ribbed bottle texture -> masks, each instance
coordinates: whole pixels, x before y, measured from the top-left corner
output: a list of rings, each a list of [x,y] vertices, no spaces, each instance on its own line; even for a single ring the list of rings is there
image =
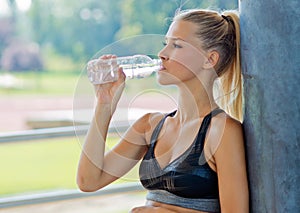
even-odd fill
[[[118,66],[122,67],[125,74],[128,78],[142,78],[150,76],[152,73],[156,72],[160,69],[161,63],[161,59],[153,59],[146,55],[136,55],[132,56],[119,57],[108,59],[95,59],[88,62],[87,67],[87,74],[89,79],[91,83],[96,84],[101,84],[116,81],[118,78]]]

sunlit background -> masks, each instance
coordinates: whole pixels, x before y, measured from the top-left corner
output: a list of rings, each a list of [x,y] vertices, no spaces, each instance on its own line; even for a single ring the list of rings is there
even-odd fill
[[[29,10],[31,6],[32,2],[31,0],[16,0],[15,2],[15,6],[16,4],[18,10],[22,12],[25,12]],[[0,11],[2,16],[6,16],[11,15],[10,4],[10,2],[14,2],[12,1],[1,1],[0,4]]]
[[[176,10],[194,8],[237,9],[237,0],[167,0],[163,1],[151,0],[90,0],[80,1],[58,0],[0,0],[0,137],[7,134],[16,135],[29,131],[73,126],[73,105],[74,95],[79,80],[85,78],[85,63],[101,50],[111,44],[122,39],[145,34],[155,34],[164,35]],[[80,152],[80,144],[77,137],[60,137],[52,139],[46,138],[42,139],[10,142],[6,141],[0,143],[0,198],[22,194],[33,194],[39,192],[72,189],[76,189],[75,178],[77,164]],[[174,108],[173,96],[174,88],[162,88],[156,84],[155,76],[145,79],[128,81],[124,97],[124,104],[119,106],[128,107],[125,102],[131,101],[130,106],[136,110],[132,113],[137,115],[147,110],[169,110]],[[118,183],[138,181],[135,170],[128,177],[121,179]],[[111,133],[109,137],[109,146],[113,146],[117,141],[119,135]],[[156,92],[164,89],[164,93]],[[92,97],[93,93],[86,96]]]

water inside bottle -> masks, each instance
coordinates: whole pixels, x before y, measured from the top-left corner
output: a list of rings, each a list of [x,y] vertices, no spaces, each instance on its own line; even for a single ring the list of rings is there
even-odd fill
[[[151,75],[159,70],[161,66],[161,62],[160,59],[151,59],[150,57],[151,61],[152,62],[145,63],[131,64],[121,65],[126,76],[131,79],[136,78],[138,79],[147,77]]]
[[[149,76],[160,69],[161,65],[161,59],[153,59],[148,56],[144,55],[133,55],[135,56],[130,56],[108,59],[95,59],[90,61],[87,66],[87,72],[89,80],[94,84],[99,84],[116,81],[117,79],[118,66],[122,67],[125,74],[129,79],[138,78],[144,78]]]

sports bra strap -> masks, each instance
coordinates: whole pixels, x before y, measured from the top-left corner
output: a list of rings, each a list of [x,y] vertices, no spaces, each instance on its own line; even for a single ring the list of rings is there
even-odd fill
[[[150,141],[150,147],[148,148],[153,149],[154,149],[155,144],[160,132],[163,125],[167,117],[171,116],[172,117],[176,114],[177,110],[176,110],[172,112],[167,114],[163,117],[155,128],[152,134]],[[154,151],[152,151],[151,157],[154,158]]]
[[[197,137],[197,142],[200,143],[200,148],[202,151],[204,143],[205,136],[211,121],[211,118],[224,111],[218,107],[213,110],[208,114],[205,116],[200,127],[198,136]],[[167,117],[171,116],[172,117],[176,114],[177,110],[167,114],[163,117],[155,128],[151,137],[150,142],[150,149],[154,149],[155,144],[160,132],[163,125]],[[154,157],[154,152],[152,152],[152,157]],[[202,138],[203,136],[204,138]]]
[[[216,116],[217,115],[220,113],[225,112],[221,109],[219,108],[217,108],[215,109],[205,116],[202,122],[201,126],[199,130],[199,133],[197,137],[197,141],[196,145],[200,145],[200,149],[202,152],[204,145],[204,143],[207,131],[210,125],[212,117]]]

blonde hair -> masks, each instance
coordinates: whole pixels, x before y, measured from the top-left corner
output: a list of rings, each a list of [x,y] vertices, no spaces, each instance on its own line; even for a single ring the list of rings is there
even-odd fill
[[[237,11],[226,11],[221,14],[217,12],[208,10],[189,10],[180,12],[174,17],[174,21],[179,20],[188,21],[196,24],[198,27],[196,35],[202,42],[202,46],[204,50],[216,50],[219,54],[219,61],[214,67],[221,83],[221,88],[219,92],[224,94],[217,98],[216,101],[220,106],[224,110],[232,117],[242,122],[243,118],[243,110],[242,77],[240,59],[240,36],[239,17]]]

